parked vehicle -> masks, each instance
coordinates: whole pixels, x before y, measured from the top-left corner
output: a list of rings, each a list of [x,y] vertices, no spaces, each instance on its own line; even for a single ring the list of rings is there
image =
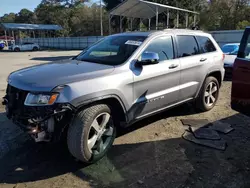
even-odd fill
[[[23,128],[37,141],[55,141],[65,134],[67,135],[67,145],[72,155],[83,162],[92,163],[101,158],[111,146],[116,136],[116,130],[118,126],[126,127],[144,118],[181,104],[192,101],[195,107],[201,111],[209,111],[214,107],[218,99],[219,91],[224,75],[223,60],[224,56],[220,48],[211,35],[200,31],[184,30],[165,30],[150,32],[132,32],[108,36],[87,49],[77,56],[70,60],[56,62],[27,68],[11,73],[8,78],[7,92],[3,103],[6,107],[7,116]]]
[[[23,51],[38,51],[40,48],[38,44],[26,42],[27,43],[23,43],[19,45],[12,45],[8,48],[11,50],[16,52]]]
[[[230,44],[225,44],[222,48],[222,50],[225,55],[224,64],[225,72],[226,74],[224,75],[228,78],[231,78],[232,77],[232,73],[234,62],[237,56],[240,44],[241,43],[232,43]]]
[[[247,27],[245,31],[242,39],[241,42],[238,55],[235,61],[233,71],[232,87],[231,100],[231,105],[233,109],[249,116],[250,114],[250,27]]]
[[[3,40],[0,40],[0,50],[3,50],[5,46],[5,44]]]
[[[240,43],[228,43],[230,44],[225,44],[222,48],[223,53],[227,55],[235,54],[234,55],[236,54],[237,55],[239,49]]]

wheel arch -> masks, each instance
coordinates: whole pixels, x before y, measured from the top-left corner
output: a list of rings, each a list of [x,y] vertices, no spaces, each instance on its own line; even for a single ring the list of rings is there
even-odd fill
[[[197,98],[206,80],[206,78],[210,77],[211,76],[215,77],[218,81],[219,82],[219,86],[223,85],[222,84],[223,78],[222,80],[222,75],[220,70],[214,70],[216,71],[212,71],[207,74],[204,79],[201,85],[200,86],[200,87],[197,93],[196,94],[195,98]]]
[[[121,98],[118,96],[114,94],[109,94],[111,95],[107,95],[91,99],[83,101],[78,105],[76,107],[77,112],[78,112],[84,109],[97,104],[106,104],[111,108],[111,112],[113,113],[116,118],[116,120],[118,120],[122,122],[126,122],[128,121],[127,112],[126,108]]]

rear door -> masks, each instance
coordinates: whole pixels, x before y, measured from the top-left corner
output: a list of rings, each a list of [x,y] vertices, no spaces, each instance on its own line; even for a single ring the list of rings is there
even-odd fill
[[[180,101],[191,99],[196,97],[208,73],[211,66],[218,58],[218,54],[216,49],[213,43],[208,36],[204,36],[182,35],[177,35],[178,49],[178,53],[181,63],[181,67],[180,90]]]
[[[233,71],[232,87],[231,100],[231,105],[233,109],[249,116],[250,116],[250,28],[247,28],[244,33],[241,43],[238,55],[235,61]]]
[[[193,35],[178,35],[177,37],[178,49],[178,56],[180,60],[181,66],[180,90],[180,94],[179,99],[181,101],[190,99],[194,98],[196,94],[203,79],[202,66],[208,62],[208,60],[205,56],[201,55],[199,51],[199,47],[197,41]]]

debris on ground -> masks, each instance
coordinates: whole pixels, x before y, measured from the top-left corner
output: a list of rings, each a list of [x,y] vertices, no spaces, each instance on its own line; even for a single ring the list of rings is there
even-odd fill
[[[198,119],[200,120],[196,119],[182,119],[181,121],[183,125],[190,127],[192,127],[192,129],[200,129],[198,128],[206,127],[210,122],[206,119]]]
[[[141,180],[138,180],[137,182],[138,184],[142,184],[145,183]]]
[[[183,138],[188,141],[193,142],[193,143],[205,146],[224,151],[226,148],[226,142],[223,140],[214,140],[202,139],[198,139],[193,135],[194,134],[188,131],[185,131],[183,135]]]
[[[227,134],[233,130],[234,130],[231,126],[230,124],[221,122],[222,121],[215,121],[214,123],[210,123],[207,119],[183,119],[185,120],[181,120],[181,121],[184,126],[188,126],[188,129],[184,132],[183,137],[184,140],[190,141],[197,144],[213,148],[215,149],[224,150],[226,149],[227,143],[220,137],[219,133],[222,133]]]
[[[212,129],[219,132],[226,134],[227,134],[232,131],[234,130],[231,126],[230,124],[221,122],[222,121],[216,121],[212,123],[211,129]]]
[[[191,129],[194,135],[197,139],[203,139],[216,140],[220,140],[221,138],[219,134],[214,130],[210,128],[202,128],[195,130],[194,131],[191,127]]]

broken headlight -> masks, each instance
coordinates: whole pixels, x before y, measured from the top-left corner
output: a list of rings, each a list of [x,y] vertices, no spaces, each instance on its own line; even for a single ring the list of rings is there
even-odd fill
[[[27,106],[40,106],[49,105],[53,105],[57,99],[59,95],[59,94],[56,93],[52,94],[35,94],[29,93],[26,98],[24,104]]]

